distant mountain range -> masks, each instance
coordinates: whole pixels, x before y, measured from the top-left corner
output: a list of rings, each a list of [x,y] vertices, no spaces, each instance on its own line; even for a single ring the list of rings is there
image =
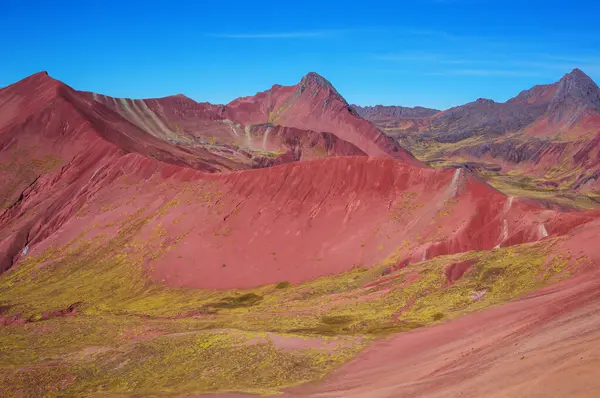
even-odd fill
[[[575,69],[553,84],[535,86],[502,103],[481,99],[442,111],[420,108],[405,108],[392,106],[356,107],[357,112],[394,138],[423,160],[433,161],[442,159],[469,162],[487,163],[489,168],[507,171],[516,169],[539,179],[541,184],[551,184],[579,189],[600,190],[600,160],[597,156],[598,150],[596,143],[600,140],[600,90],[594,81],[581,70]]]
[[[440,112],[439,110],[416,106],[412,108],[399,106],[385,106],[381,105],[371,106],[365,106],[351,105],[361,117],[370,120],[383,120],[388,119],[392,120],[397,119],[407,118],[428,117]]]

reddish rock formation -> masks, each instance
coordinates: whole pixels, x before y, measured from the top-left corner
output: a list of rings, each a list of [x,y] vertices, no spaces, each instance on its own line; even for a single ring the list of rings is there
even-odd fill
[[[243,124],[258,124],[267,122],[316,131],[324,131],[332,133],[338,137],[353,144],[370,156],[388,156],[415,165],[422,164],[394,140],[387,136],[366,120],[362,119],[358,114],[345,100],[326,79],[315,73],[309,73],[295,86],[274,86],[270,89],[255,96],[240,98],[229,103],[225,109],[225,117]]]

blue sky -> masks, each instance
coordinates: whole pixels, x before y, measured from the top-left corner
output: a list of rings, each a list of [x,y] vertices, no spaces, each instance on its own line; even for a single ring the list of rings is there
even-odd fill
[[[294,85],[306,72],[315,71],[329,79],[349,102],[364,105],[380,104],[445,108],[484,97],[502,101],[535,84],[553,82],[577,66],[600,83],[600,5],[595,1],[496,1],[492,0],[350,1],[230,1],[226,2],[190,1],[153,2],[31,1],[6,0],[0,3],[0,86],[4,86],[40,70],[76,88],[117,96],[140,98],[183,93],[198,101],[225,103],[239,96],[252,95],[275,84]]]

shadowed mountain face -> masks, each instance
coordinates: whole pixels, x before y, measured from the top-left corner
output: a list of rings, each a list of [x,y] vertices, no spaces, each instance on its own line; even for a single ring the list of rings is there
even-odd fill
[[[579,114],[587,111],[596,112],[600,112],[600,90],[594,81],[579,69],[575,69],[570,73],[566,75],[558,82],[556,91],[548,107],[547,111],[554,122],[576,122]],[[570,115],[567,111],[574,111]]]
[[[557,186],[593,191],[599,189],[600,162],[595,156],[595,145],[600,128],[600,88],[580,69],[575,69],[554,84],[534,86],[502,104],[486,99],[479,99],[473,102],[424,117],[381,118],[374,112],[362,114],[388,134],[397,138],[399,142],[425,161],[464,163],[476,163],[485,170],[509,171],[514,169],[517,174],[526,174],[535,180],[538,187]]]

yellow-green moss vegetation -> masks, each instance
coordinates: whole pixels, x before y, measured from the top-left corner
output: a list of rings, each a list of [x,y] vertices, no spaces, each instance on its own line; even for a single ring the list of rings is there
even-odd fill
[[[480,145],[487,142],[486,138],[481,136],[474,136],[455,143],[446,143],[438,142],[433,140],[421,139],[417,136],[416,137],[411,135],[398,139],[399,143],[410,150],[417,158],[426,162],[437,160],[441,158],[447,158],[446,154],[458,152],[462,148]],[[396,129],[384,129],[385,132],[392,136],[397,135]],[[460,161],[459,157],[453,156],[452,161]]]
[[[150,322],[137,325],[152,328],[153,336],[138,335],[133,338],[124,338],[115,332],[123,326],[115,321],[106,325],[89,320],[90,325],[74,319],[50,321],[45,325],[54,329],[42,330],[40,324],[2,330],[2,337],[10,346],[8,361],[3,361],[7,355],[2,355],[3,362],[0,371],[0,385],[5,396],[87,396],[96,394],[150,396],[176,396],[193,393],[225,391],[241,391],[268,395],[277,393],[281,388],[292,386],[304,381],[321,378],[330,370],[357,352],[355,347],[347,348],[342,344],[329,350],[316,348],[280,349],[267,335],[227,330],[194,330],[173,332],[173,325],[163,325]],[[34,349],[48,356],[37,358],[39,362],[32,364],[34,358],[16,356],[33,352],[20,348],[23,341],[33,341]],[[133,321],[124,320],[131,330]]]
[[[252,152],[258,156],[261,156],[271,158],[276,158],[281,156],[285,154],[285,150],[267,150],[261,149],[251,148]]]
[[[510,170],[504,169],[498,172],[492,171],[495,167],[491,167],[487,170],[482,167],[477,170],[478,174],[494,187],[507,195],[515,197],[529,198],[555,204],[562,207],[584,210],[600,207],[600,203],[593,194],[573,190],[572,187],[585,171],[576,165],[573,160],[573,154],[566,153],[558,159],[558,164],[540,165],[534,165],[530,162],[514,164]],[[457,167],[474,159],[455,155],[467,148],[472,148],[489,142],[489,138],[477,135],[455,143],[442,143],[432,140],[403,135],[398,140],[400,144],[409,149],[418,159],[428,163],[431,167],[438,168]],[[511,140],[519,140],[521,146],[526,144],[519,132],[503,136],[496,141]],[[501,163],[492,160],[488,163],[485,159],[476,159],[483,166],[497,166]],[[393,136],[399,133],[393,128],[384,130],[389,134]],[[556,136],[552,142],[561,142],[560,137]]]
[[[412,215],[414,210],[415,211],[425,205],[419,202],[418,198],[418,194],[415,192],[403,192],[399,200],[395,202],[392,208],[389,213],[391,218],[396,222],[400,222],[404,220],[404,218]]]
[[[594,196],[575,191],[567,187],[543,187],[543,184],[552,181],[552,179],[540,178],[542,179],[534,179],[515,171],[508,176],[495,174],[486,176],[487,182],[495,188],[509,196],[525,198],[529,198],[555,204],[565,208],[571,208],[577,210],[586,210],[600,207],[600,202]]]
[[[0,277],[0,306],[8,306],[8,312],[36,322],[21,326],[12,326],[0,329],[0,388],[10,396],[70,395],[77,396],[104,393],[110,395],[176,395],[217,391],[233,391],[270,394],[289,386],[323,377],[329,370],[352,357],[372,338],[413,329],[516,298],[563,276],[568,258],[549,256],[555,241],[440,257],[395,271],[392,267],[399,259],[399,251],[381,264],[368,269],[363,268],[297,285],[285,282],[243,291],[208,291],[169,287],[150,281],[144,273],[144,267],[177,245],[180,237],[168,237],[162,224],[170,209],[190,199],[182,192],[153,211],[142,208],[122,221],[116,234],[89,239],[86,232],[61,247],[48,249],[39,256],[26,258],[13,270]],[[333,351],[316,348],[282,349],[265,336],[266,331],[296,339],[317,338],[340,343]],[[445,264],[470,259],[473,268],[452,285],[447,282],[444,271]],[[78,302],[77,316],[40,321],[44,313],[66,308]],[[136,240],[135,236],[143,228],[151,233],[145,241]],[[203,197],[190,188],[193,198],[201,202]],[[217,194],[207,189],[204,194],[210,198]],[[350,344],[342,344],[349,336],[354,336]]]
[[[271,123],[276,123],[279,117],[284,113],[290,108],[292,104],[291,103],[287,103],[280,106],[272,111],[268,113],[268,122]]]

